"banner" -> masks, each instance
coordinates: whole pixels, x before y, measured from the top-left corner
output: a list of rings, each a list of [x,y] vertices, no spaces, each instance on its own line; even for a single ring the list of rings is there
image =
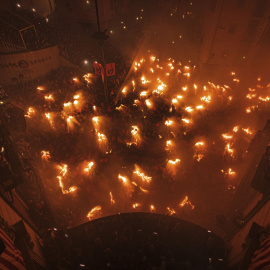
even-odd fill
[[[115,75],[115,63],[108,63],[110,64],[106,64],[106,76],[111,76]]]
[[[102,65],[96,62],[94,62],[95,74],[99,75],[103,75],[104,74],[104,70]]]

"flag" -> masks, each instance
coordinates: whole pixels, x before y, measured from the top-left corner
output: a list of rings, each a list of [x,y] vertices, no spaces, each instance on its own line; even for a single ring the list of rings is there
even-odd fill
[[[106,74],[107,76],[111,76],[115,75],[115,63],[108,63],[110,64],[106,64]]]
[[[11,270],[9,269],[16,270],[26,270],[26,267],[22,257],[21,253],[14,245],[12,241],[2,229],[0,229],[0,238],[5,246],[3,253],[1,253],[0,258],[0,269],[5,270]]]
[[[98,75],[100,75],[104,74],[104,70],[102,65],[96,62],[94,62],[95,73]]]
[[[269,270],[270,268],[270,237],[263,242],[262,243],[259,249],[254,252],[251,262],[249,266],[249,270]]]

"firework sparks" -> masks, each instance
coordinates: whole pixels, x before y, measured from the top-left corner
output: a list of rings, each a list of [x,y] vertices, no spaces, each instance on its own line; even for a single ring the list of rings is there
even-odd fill
[[[116,203],[113,197],[113,195],[111,191],[110,193],[110,201],[111,205],[114,205]]]
[[[188,198],[188,196],[185,196],[184,200],[181,202],[179,204],[180,207],[184,207],[186,205],[190,205],[193,210],[195,207],[190,201]]]
[[[84,172],[88,173],[93,167],[94,166],[94,162],[92,161],[88,163],[86,168],[84,168]]]
[[[139,166],[135,165],[135,171],[133,171],[133,174],[135,174],[140,177],[143,182],[145,182],[149,183],[152,179],[152,177],[147,176],[143,173],[141,172]]]
[[[36,112],[34,108],[30,107],[29,108],[26,115],[23,115],[28,118],[32,118],[35,114]]]
[[[96,206],[90,210],[87,215],[87,217],[89,220],[93,220],[102,209],[102,207],[100,206]]]
[[[41,151],[42,159],[42,160],[46,161],[47,163],[51,157],[50,152],[48,151],[43,150]]]
[[[167,210],[169,215],[173,215],[177,213],[176,212],[173,208],[168,207],[166,208]]]

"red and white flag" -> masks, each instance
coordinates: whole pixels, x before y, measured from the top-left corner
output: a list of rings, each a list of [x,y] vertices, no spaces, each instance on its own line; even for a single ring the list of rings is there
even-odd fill
[[[106,76],[111,76],[115,75],[116,71],[115,70],[115,63],[108,63],[110,64],[106,64]]]
[[[102,65],[96,62],[94,62],[95,74],[99,75],[103,75],[104,73],[104,69]]]
[[[0,256],[0,269],[3,270],[26,270],[26,267],[22,257],[21,253],[14,245],[12,241],[1,228],[0,230],[0,237],[5,246],[5,248],[3,252]]]
[[[262,243],[259,249],[254,252],[251,262],[249,266],[249,270],[270,270],[270,237],[263,242]]]

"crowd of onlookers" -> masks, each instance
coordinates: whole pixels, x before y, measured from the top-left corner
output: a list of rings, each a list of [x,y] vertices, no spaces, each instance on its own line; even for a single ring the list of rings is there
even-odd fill
[[[50,256],[50,263],[55,266],[57,263],[58,269],[135,269],[139,270],[150,269],[158,269],[163,270],[167,269],[200,270],[206,269],[211,270],[225,269],[225,248],[223,242],[220,238],[208,231],[196,225],[171,217],[162,215],[141,213],[131,213],[127,214],[120,214],[92,221],[67,231],[59,231],[55,229],[47,233],[44,238],[44,243],[46,243],[46,254]]]

